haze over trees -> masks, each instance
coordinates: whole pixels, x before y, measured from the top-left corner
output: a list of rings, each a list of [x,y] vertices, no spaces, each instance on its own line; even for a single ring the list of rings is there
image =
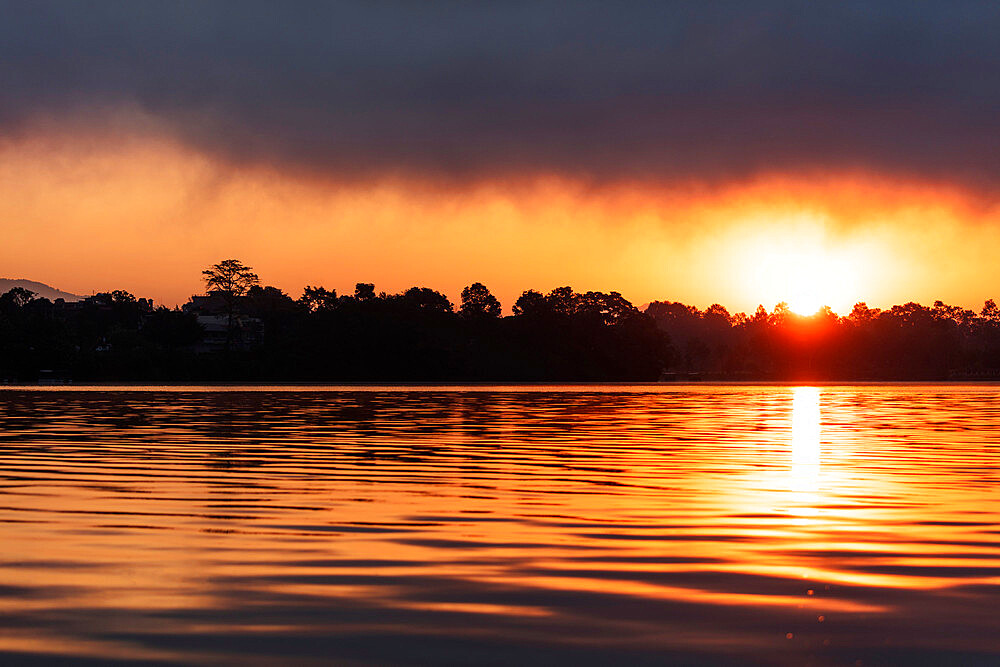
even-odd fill
[[[377,291],[373,283],[358,283],[350,295],[320,286],[306,286],[298,299],[262,283],[250,267],[237,260],[225,260],[203,271],[208,294],[194,296],[183,308],[168,309],[123,291],[100,293],[78,302],[50,301],[19,287],[0,295],[0,381],[34,381],[45,376],[77,380],[235,381],[648,381],[664,378],[688,379],[857,380],[992,378],[1000,372],[1000,309],[990,300],[979,313],[938,302],[929,308],[913,302],[879,311],[860,303],[844,318],[825,309],[810,318],[794,314],[782,303],[769,312],[760,306],[753,315],[733,314],[717,303],[703,310],[677,302],[656,301],[642,312],[617,292],[577,292],[567,285],[546,293],[528,289],[512,305],[512,315],[503,316],[500,301],[480,282],[464,288],[457,308],[444,294],[427,287],[413,287],[394,294]]]

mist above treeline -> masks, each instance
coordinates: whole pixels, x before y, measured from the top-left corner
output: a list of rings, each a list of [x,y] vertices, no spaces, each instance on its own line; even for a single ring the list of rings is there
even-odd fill
[[[77,302],[43,299],[20,287],[0,295],[0,382],[175,381],[479,381],[834,380],[903,380],[1000,379],[1000,311],[992,299],[978,312],[937,302],[929,307],[912,302],[879,311],[860,303],[843,318],[826,308],[811,316],[797,315],[780,303],[770,313],[760,306],[753,315],[731,314],[718,303],[703,311],[675,301],[655,301],[641,311],[617,292],[577,292],[566,286],[545,293],[527,289],[512,306],[513,315],[503,317],[501,303],[479,282],[464,289],[456,306],[441,292],[420,286],[391,295],[359,282],[351,295],[308,285],[298,299],[267,285],[238,260],[226,260],[203,271],[207,294],[195,296],[181,308],[169,309],[121,290],[97,294]]]

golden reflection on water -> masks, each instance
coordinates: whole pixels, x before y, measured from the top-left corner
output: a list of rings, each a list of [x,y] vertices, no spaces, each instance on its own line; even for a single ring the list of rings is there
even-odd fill
[[[0,661],[40,655],[198,662],[532,662],[748,662],[793,664],[952,662],[989,664],[1000,656],[1000,509],[997,505],[999,405],[997,387],[705,387],[398,388],[321,390],[0,391]]]
[[[821,433],[820,390],[816,387],[795,387],[793,391],[792,416],[792,451],[793,467],[802,467],[806,476],[813,476],[818,470],[821,460]]]
[[[790,489],[793,495],[793,503],[790,512],[801,517],[816,516],[819,493],[821,454],[821,434],[820,389],[816,387],[794,387],[793,392],[791,426],[791,450]]]

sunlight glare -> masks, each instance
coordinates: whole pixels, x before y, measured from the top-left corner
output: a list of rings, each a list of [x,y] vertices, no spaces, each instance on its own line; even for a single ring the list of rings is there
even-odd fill
[[[783,301],[796,314],[807,316],[815,314],[824,306],[830,306],[835,312],[847,312],[861,298],[863,269],[869,265],[870,249],[852,243],[827,239],[819,226],[812,228],[810,223],[798,221],[807,228],[779,228],[769,235],[757,235],[744,241],[743,274],[747,297],[768,307]]]
[[[821,454],[820,390],[816,387],[794,387],[793,392],[791,435],[791,464],[789,489],[792,494],[793,503],[791,513],[804,519],[815,516],[817,512],[818,489]]]
[[[793,466],[811,466],[820,464],[820,411],[819,400],[820,392],[818,387],[794,387],[793,392],[792,421],[792,454]]]

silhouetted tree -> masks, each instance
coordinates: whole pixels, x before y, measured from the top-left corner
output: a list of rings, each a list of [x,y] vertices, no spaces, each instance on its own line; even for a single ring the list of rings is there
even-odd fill
[[[768,322],[772,327],[780,326],[789,320],[793,314],[787,302],[782,301],[775,305],[771,313],[768,317]]]
[[[881,311],[878,309],[870,309],[865,302],[859,302],[854,305],[851,312],[847,317],[847,321],[857,326],[864,325],[870,322],[878,316]]]
[[[620,322],[639,313],[637,309],[618,292],[605,293],[592,291],[581,295],[572,295],[571,289],[567,297],[575,313],[597,318],[607,325],[612,325]]]
[[[370,301],[376,299],[374,284],[370,283],[357,283],[355,289],[354,298],[359,301]]]
[[[569,286],[565,286],[554,289],[547,295],[545,300],[548,311],[558,315],[569,316],[576,312],[580,297]]]
[[[498,318],[502,309],[499,301],[482,283],[476,282],[462,290],[460,312],[463,317],[471,319]]]
[[[0,296],[0,308],[4,309],[13,308],[21,308],[28,304],[34,297],[36,293],[21,287],[15,287]]]
[[[512,310],[515,316],[526,315],[531,316],[541,314],[545,309],[545,298],[543,294],[534,290],[527,290],[516,300]]]
[[[225,301],[227,308],[227,326],[226,349],[228,353],[232,339],[235,310],[238,299],[246,295],[251,288],[259,285],[259,278],[252,268],[235,259],[227,259],[210,267],[202,272],[206,286],[209,292],[218,292]]]
[[[714,321],[728,325],[732,325],[732,319],[727,309],[720,304],[715,303],[709,306],[704,312],[702,316],[702,319]]]
[[[244,296],[250,288],[259,284],[259,278],[256,273],[252,273],[252,268],[235,259],[227,259],[210,267],[202,272],[208,291],[218,291],[233,297]]]
[[[993,299],[986,300],[982,309],[980,315],[984,320],[995,323],[1000,322],[1000,309]]]
[[[424,288],[412,287],[404,292],[399,299],[407,306],[426,312],[453,313],[453,306],[446,296],[436,291],[429,288]]]
[[[316,287],[306,286],[299,302],[311,313],[322,311],[329,312],[335,309],[337,305],[337,296],[335,290],[327,290],[322,287]]]

